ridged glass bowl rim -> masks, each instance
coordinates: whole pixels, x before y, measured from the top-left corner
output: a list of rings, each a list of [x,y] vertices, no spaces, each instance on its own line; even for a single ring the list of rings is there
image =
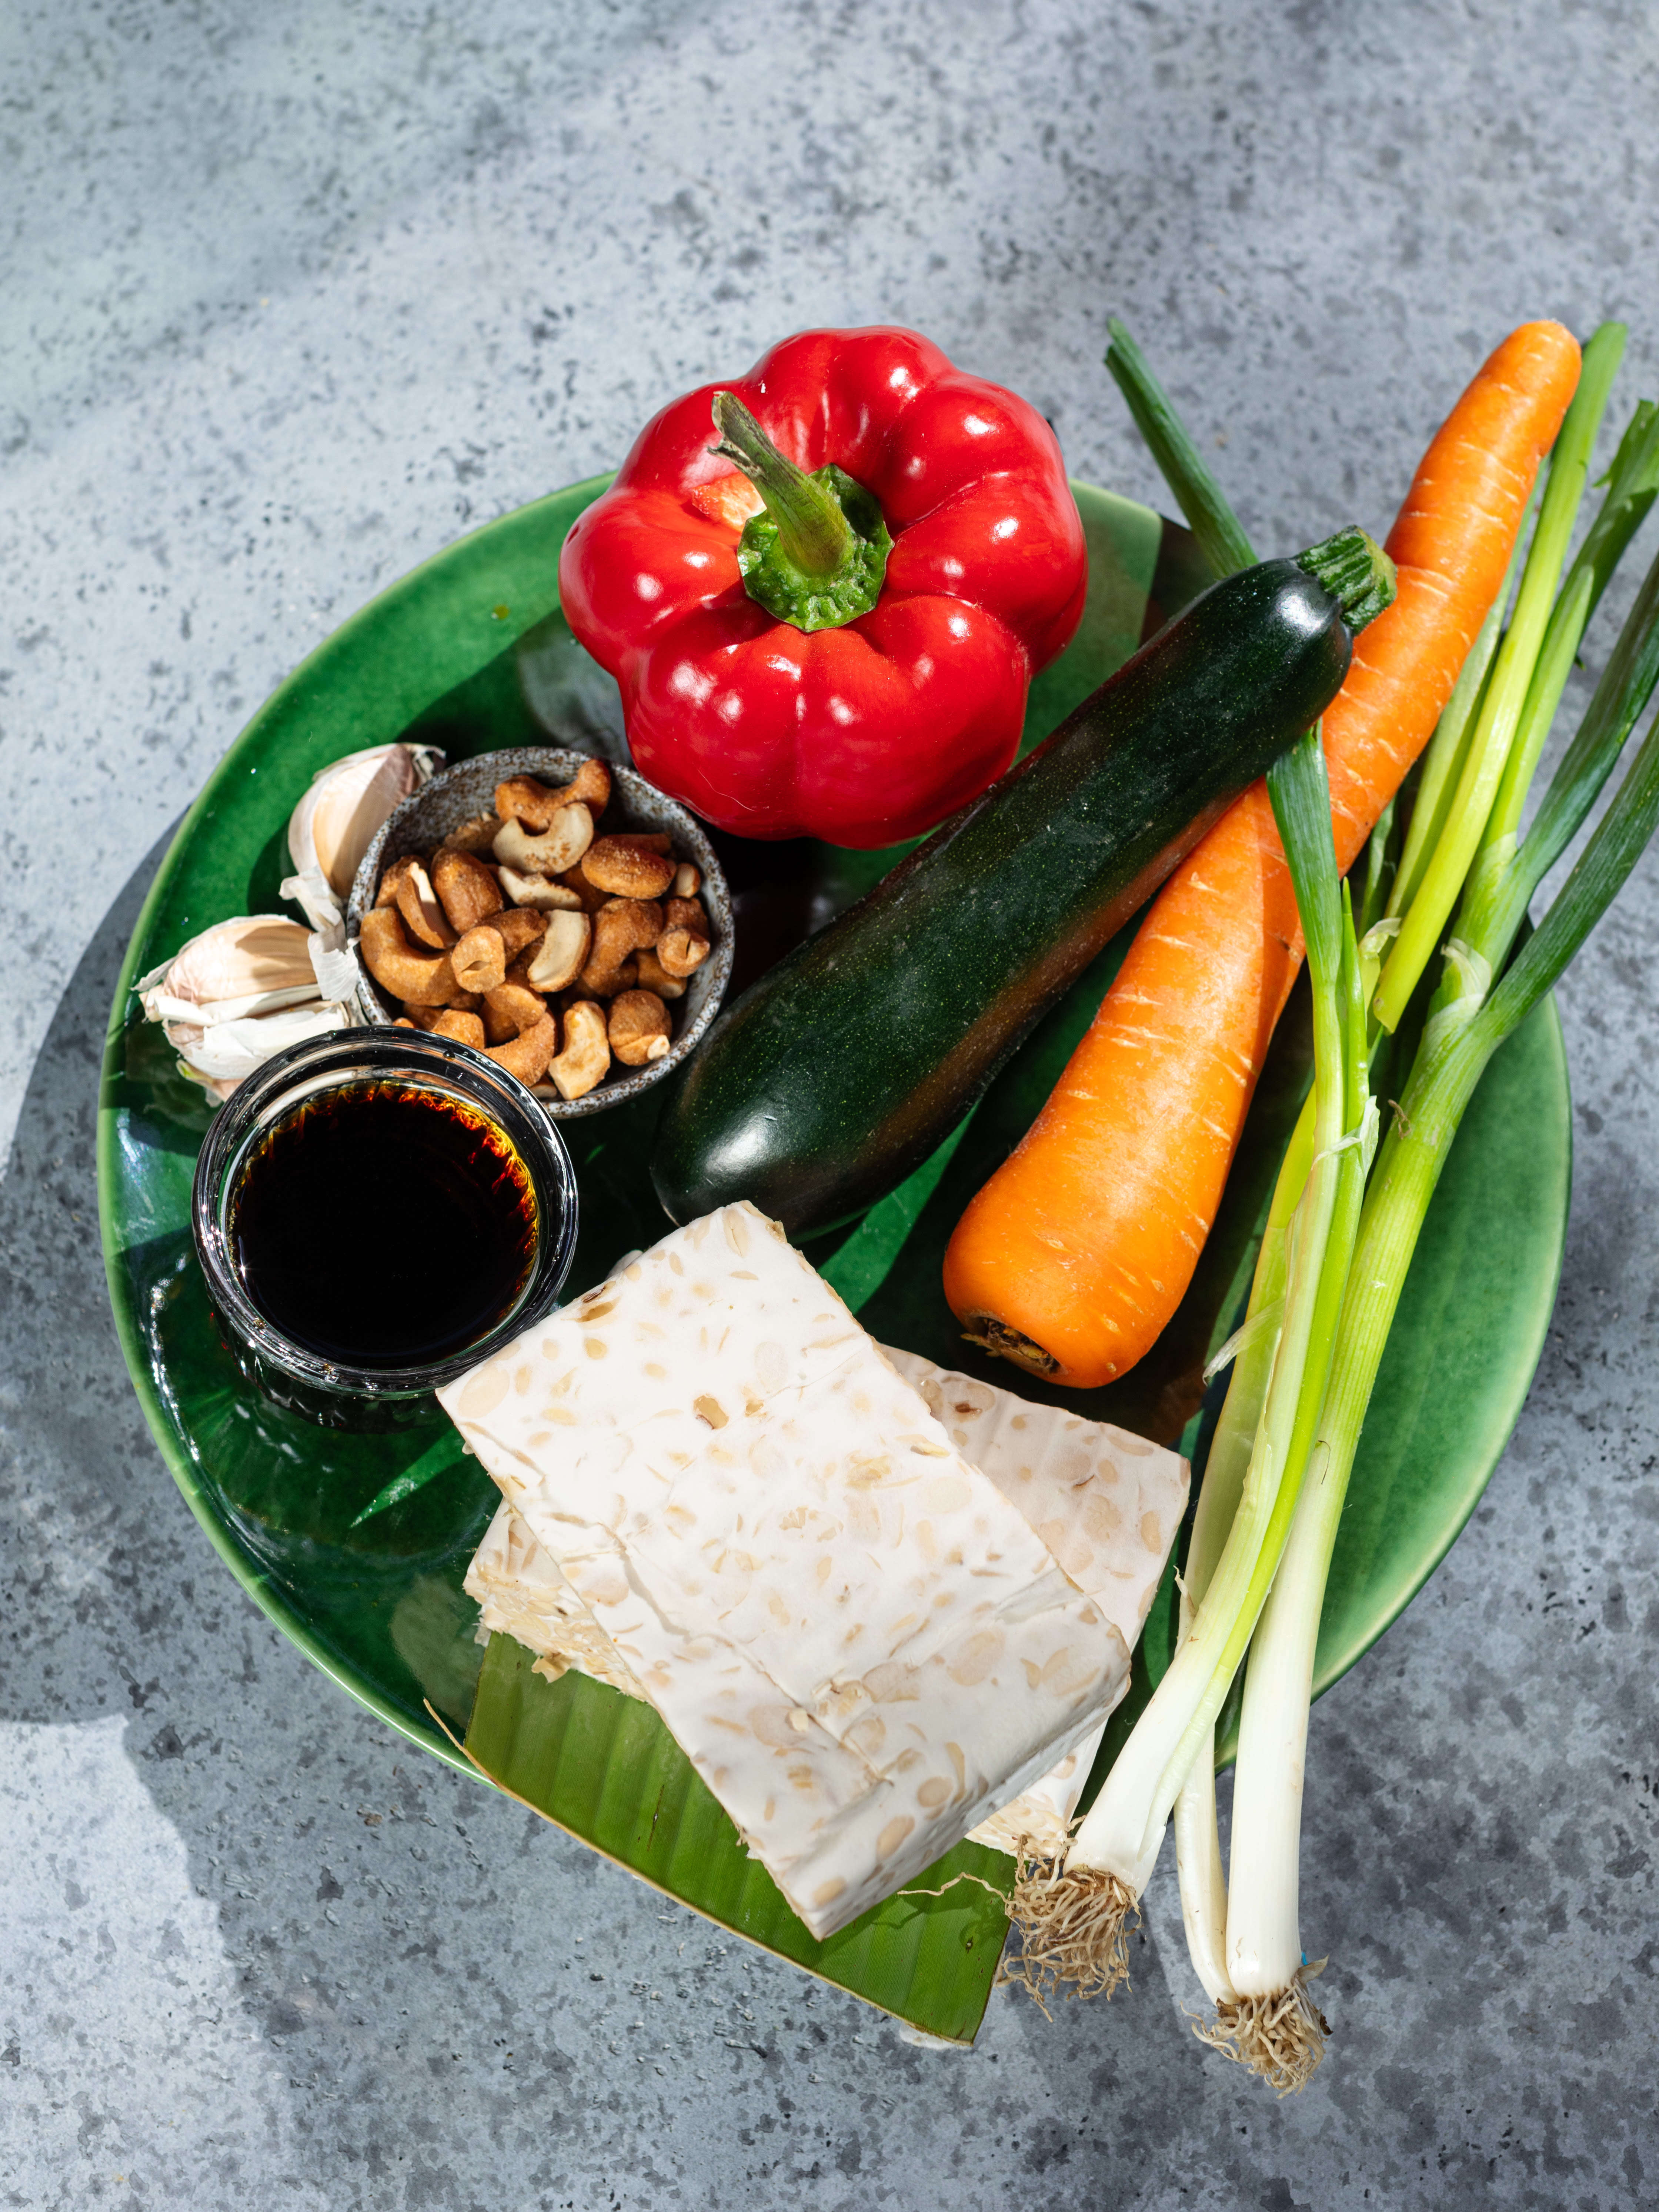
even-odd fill
[[[302,1041],[271,1058],[241,1083],[213,1119],[201,1148],[192,1186],[191,1232],[211,1301],[223,1324],[276,1372],[324,1393],[374,1400],[422,1397],[463,1375],[545,1316],[555,1306],[574,1255],[579,1197],[574,1168],[558,1127],[530,1091],[507,1070],[464,1043],[428,1033],[352,1029]],[[459,1097],[500,1127],[530,1172],[538,1209],[538,1247],[528,1280],[511,1310],[479,1341],[443,1359],[396,1368],[363,1368],[331,1361],[286,1336],[253,1304],[234,1264],[226,1233],[228,1202],[234,1174],[256,1135],[303,1097],[360,1081],[400,1078]],[[331,1264],[326,1247],[319,1249],[319,1264]],[[365,1273],[364,1294],[372,1294],[372,1279]]]

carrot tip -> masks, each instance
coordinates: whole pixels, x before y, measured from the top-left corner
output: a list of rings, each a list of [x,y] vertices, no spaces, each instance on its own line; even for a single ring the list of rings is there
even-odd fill
[[[964,1316],[967,1325],[963,1331],[964,1340],[975,1345],[994,1357],[1002,1358],[1031,1373],[1050,1379],[1059,1373],[1060,1363],[1038,1343],[989,1314],[981,1313]]]

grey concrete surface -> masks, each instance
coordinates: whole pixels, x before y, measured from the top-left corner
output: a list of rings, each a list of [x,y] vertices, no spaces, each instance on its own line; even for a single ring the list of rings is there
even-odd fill
[[[1098,365],[1106,313],[1125,313],[1206,433],[1252,531],[1285,545],[1353,516],[1385,528],[1425,436],[1489,344],[1524,314],[1631,319],[1626,393],[1659,389],[1659,33],[1644,5],[1018,3],[398,6],[380,0],[15,0],[0,16],[0,932],[13,957],[0,1017],[0,2204],[193,2208],[1083,2208],[1638,2207],[1659,2201],[1656,2075],[1659,1320],[1658,864],[1650,859],[1564,993],[1580,1149],[1559,1315],[1529,1406],[1483,1508],[1422,1599],[1314,1716],[1303,1918],[1338,2034],[1315,2087],[1282,2106],[1200,2047],[1170,1867],[1152,1889],[1132,1996],[1047,2020],[1000,1996],[971,2056],[918,2051],[876,2016],[709,1930],[532,1819],[394,1741],[308,1667],[241,1598],[176,1497],[132,1402],[105,1307],[91,1167],[94,1053],[124,939],[165,831],[253,707],[345,612],[458,532],[615,459],[648,409],[804,323],[903,319],[1045,408],[1077,473],[1152,498],[1155,478]]]

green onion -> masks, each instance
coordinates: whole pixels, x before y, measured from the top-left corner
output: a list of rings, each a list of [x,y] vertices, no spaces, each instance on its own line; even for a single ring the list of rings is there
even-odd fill
[[[1363,1118],[1370,1103],[1364,1077],[1364,1012],[1351,916],[1337,878],[1325,760],[1316,727],[1282,756],[1269,772],[1269,788],[1297,901],[1314,997],[1315,1070],[1312,1162],[1291,1224],[1284,1309],[1262,1413],[1225,1543],[1191,1626],[1088,1813],[1061,1872],[1024,1874],[1009,1908],[1024,1937],[1018,1975],[1036,1994],[1061,1978],[1109,1994],[1127,1974],[1125,1923],[1153,1869],[1171,1808],[1200,1748],[1212,1741],[1214,1722],[1266,1599],[1285,1539],[1319,1412],[1364,1176]],[[1344,1223],[1336,1247],[1330,1246],[1333,1219]]]
[[[1429,860],[1379,982],[1372,1008],[1381,1026],[1393,1031],[1438,944],[1480,842],[1522,718],[1585,483],[1591,451],[1626,336],[1622,325],[1602,325],[1584,348],[1579,382],[1553,452],[1538,525],[1527,559],[1512,623],[1498,648],[1443,830]]]
[[[1277,1352],[1288,1269],[1290,1225],[1313,1160],[1315,1098],[1310,1095],[1293,1132],[1273,1191],[1255,1271],[1243,1327],[1206,1369],[1206,1377],[1231,1362],[1232,1375],[1206,1461],[1181,1586],[1180,1638],[1186,1639],[1220,1559],[1241,1498]],[[1218,1841],[1214,1780],[1214,1724],[1212,1721],[1179,1793],[1174,1810],[1177,1867],[1189,1956],[1206,1994],[1217,2003],[1235,1995],[1224,1966],[1226,1893]]]
[[[1417,1237],[1462,1115],[1492,1054],[1549,988],[1605,908],[1659,820],[1659,726],[1653,730],[1552,912],[1490,998],[1486,980],[1508,953],[1531,892],[1583,818],[1659,678],[1659,562],[1655,562],[1534,830],[1512,858],[1490,872],[1479,947],[1456,941],[1447,950],[1451,975],[1437,997],[1363,1216],[1318,1431],[1284,1559],[1251,1646],[1241,1721],[1223,1974],[1231,1987],[1205,2039],[1250,2066],[1282,2094],[1303,2085],[1319,2062],[1328,2029],[1306,1987],[1319,1968],[1304,1965],[1297,1916],[1297,1849],[1312,1670],[1332,1550],[1364,1415]]]
[[[1507,767],[1479,860],[1465,891],[1456,927],[1457,939],[1495,968],[1507,955],[1527,907],[1543,878],[1579,830],[1653,689],[1659,636],[1652,623],[1653,602],[1659,583],[1650,571],[1607,666],[1595,696],[1518,858],[1515,836],[1521,809],[1547,732],[1547,722],[1526,733],[1525,775],[1516,775],[1522,739]],[[1547,682],[1551,718],[1588,621],[1616,563],[1649,510],[1659,489],[1659,408],[1644,400],[1638,408],[1609,473],[1610,489],[1565,584],[1551,630],[1557,663]]]
[[[1291,1222],[1308,1176],[1314,1149],[1314,1098],[1310,1094],[1294,1129],[1275,1185],[1254,1273],[1244,1325],[1208,1365],[1204,1379],[1231,1363],[1232,1376],[1206,1457],[1181,1583],[1179,1638],[1185,1641],[1218,1564],[1241,1498],[1278,1346],[1288,1269]],[[1213,1721],[1177,1796],[1174,1821],[1181,1897],[1189,1955],[1207,1996],[1217,2003],[1235,1995],[1224,1966],[1226,1894],[1216,1821]]]
[[[1192,1636],[1199,1607],[1221,1563],[1245,1488],[1280,1345],[1292,1229],[1314,1155],[1317,1091],[1307,1101],[1281,1167],[1252,1285],[1243,1340],[1223,1348],[1206,1375],[1237,1354],[1228,1395],[1209,1452],[1182,1583],[1180,1640],[1183,1647]],[[1124,325],[1113,319],[1107,365],[1212,568],[1221,575],[1252,565],[1255,551],[1194,442]],[[1201,1731],[1176,1803],[1176,1851],[1189,1951],[1201,1981],[1213,2001],[1232,1995],[1221,1960],[1227,1906],[1214,1809],[1214,1710]],[[1328,922],[1334,903],[1327,896],[1316,900],[1325,919],[1321,951],[1328,976],[1331,967]],[[1295,792],[1281,777],[1274,805],[1295,804]],[[1206,1702],[1218,1711],[1231,1675]],[[1328,791],[1325,790],[1326,825],[1321,844],[1329,843]],[[1380,882],[1380,867],[1372,866],[1371,885]],[[1322,852],[1313,873],[1322,874]],[[1379,832],[1386,846],[1389,824]]]
[[[1522,806],[1582,639],[1613,570],[1659,492],[1659,406],[1644,400],[1629,424],[1608,475],[1609,492],[1568,574],[1550,617],[1522,718],[1483,838],[1483,848],[1489,848],[1519,831]],[[1618,332],[1622,349],[1624,325],[1606,326]]]
[[[1390,915],[1401,915],[1420,887],[1425,870],[1443,833],[1464,768],[1517,574],[1522,565],[1528,522],[1542,494],[1542,474],[1534,484],[1501,588],[1464,663],[1425,755],[1405,847],[1386,908]]]
[[[1411,1257],[1462,1115],[1492,1055],[1553,984],[1619,889],[1659,823],[1659,721],[1656,723],[1560,896],[1486,1006],[1456,1036],[1421,1055],[1365,1205],[1323,1412],[1295,1525],[1251,1651],[1240,1731],[1225,1966],[1238,1998],[1221,2002],[1219,2025],[1206,2038],[1248,2063],[1281,2090],[1300,2086],[1318,2060],[1323,2025],[1308,1996],[1297,1917],[1297,1849],[1312,1668],[1326,1580],[1359,1434]]]
[[[1178,1650],[1086,1819],[1062,1875],[1050,1877],[1022,1917],[1038,1969],[1109,1990],[1125,1971],[1121,1918],[1152,1871],[1175,1778],[1182,1905],[1194,1963],[1218,2010],[1206,2039],[1285,2091],[1302,2086],[1319,2062],[1328,2030],[1311,1997],[1298,1925],[1298,1841],[1311,1674],[1330,1556],[1362,1423],[1415,1243],[1461,1116],[1492,1053],[1550,988],[1609,902],[1659,822],[1659,723],[1655,726],[1551,914],[1492,991],[1537,884],[1579,829],[1659,678],[1659,562],[1649,576],[1580,731],[1525,842],[1516,835],[1527,791],[1588,620],[1659,482],[1659,432],[1644,402],[1621,444],[1606,503],[1556,598],[1593,444],[1626,333],[1607,325],[1587,345],[1579,389],[1557,443],[1510,631],[1500,636],[1509,583],[1477,641],[1430,751],[1385,919],[1357,952],[1348,921],[1334,972],[1327,864],[1311,848],[1308,784],[1281,763],[1273,794],[1307,939],[1316,1012],[1316,1088],[1280,1176],[1255,1279],[1226,1405],[1218,1428],[1188,1553]],[[1199,538],[1218,568],[1249,559],[1249,547],[1176,415],[1119,325],[1109,362]],[[1364,1193],[1376,1116],[1366,1079],[1367,1000],[1392,1033],[1462,893],[1460,926],[1370,1195]],[[1222,1873],[1214,1812],[1213,1722],[1249,1643],[1235,1795],[1231,1897]],[[1389,842],[1386,828],[1373,841],[1364,921],[1374,917]],[[1340,1060],[1343,1139],[1333,1148],[1334,1026]],[[1394,945],[1378,982],[1375,961],[1391,936]]]
[[[1187,430],[1121,320],[1112,317],[1108,325],[1111,340],[1104,362],[1121,391],[1134,421],[1178,502],[1200,549],[1218,578],[1255,566],[1256,558],[1249,540]]]

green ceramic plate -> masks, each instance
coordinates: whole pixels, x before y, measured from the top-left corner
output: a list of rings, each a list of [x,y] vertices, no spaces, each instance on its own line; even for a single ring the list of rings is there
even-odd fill
[[[254,1600],[333,1680],[415,1743],[471,1773],[477,1766],[609,1856],[721,1923],[938,2035],[971,2039],[1000,1952],[1007,1860],[964,1844],[915,1894],[890,1901],[825,1945],[811,1942],[651,1712],[575,1675],[550,1686],[501,1638],[483,1657],[460,1579],[495,1498],[440,1415],[398,1437],[354,1438],[322,1431],[254,1397],[217,1340],[189,1245],[188,1192],[209,1109],[131,999],[130,982],[214,920],[278,908],[288,814],[315,769],[357,746],[418,734],[456,757],[550,738],[620,753],[616,689],[574,644],[557,610],[556,556],[568,524],[608,479],[555,495],[480,531],[411,574],[339,629],[276,693],[226,757],[181,827],[138,920],[112,1012],[100,1103],[99,1164],[102,1229],[115,1317],[135,1385],[165,1459],[210,1540]],[[1498,1056],[1455,1145],[1406,1293],[1362,1447],[1330,1583],[1317,1666],[1322,1688],[1376,1640],[1431,1572],[1471,1512],[1520,1411],[1542,1343],[1559,1274],[1570,1173],[1569,1097],[1559,1024],[1547,1005]],[[853,1238],[813,1247],[884,1340],[972,1368],[939,1293],[939,1256],[963,1201],[1028,1124],[1115,967],[1112,950],[1055,1010],[981,1106],[943,1172],[920,1178]],[[1160,1346],[1133,1376],[1090,1399],[1086,1409],[1166,1439],[1198,1435],[1199,1370],[1240,1297],[1282,1136],[1306,1079],[1306,1041],[1287,1015],[1205,1264]],[[1091,599],[1079,638],[1034,688],[1026,738],[1035,742],[1206,580],[1187,535],[1131,502],[1079,485],[1091,551]],[[722,843],[738,919],[735,987],[878,876],[894,855]],[[644,1172],[657,1098],[569,1127],[584,1204],[573,1294],[666,1228]],[[1133,1708],[1166,1662],[1173,1624],[1165,1587],[1139,1658]],[[402,1504],[353,1528],[361,1508],[413,1464],[438,1471]],[[374,1224],[341,1221],[319,1257],[345,1265]]]

